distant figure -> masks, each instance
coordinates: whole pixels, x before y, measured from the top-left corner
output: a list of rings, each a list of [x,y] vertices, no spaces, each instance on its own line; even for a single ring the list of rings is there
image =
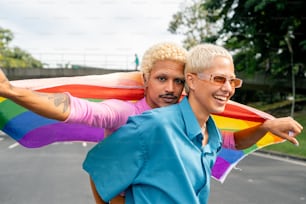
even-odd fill
[[[135,65],[135,70],[138,70],[139,63],[139,59],[137,54],[135,54],[135,61],[134,59]]]

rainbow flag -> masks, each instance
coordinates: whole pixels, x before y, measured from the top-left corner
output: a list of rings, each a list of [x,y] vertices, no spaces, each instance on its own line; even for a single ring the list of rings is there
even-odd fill
[[[43,117],[36,114],[24,108],[5,98],[0,97],[0,129],[26,148],[37,148],[57,142],[75,141],[92,142],[98,142],[104,139],[104,132],[102,128],[96,128],[85,125],[77,124],[69,124]],[[18,80],[10,82],[15,86],[24,87],[38,91],[51,93],[62,92],[69,92],[71,95],[89,100],[98,101],[113,98],[125,100],[140,100],[143,96],[143,84],[142,77],[140,72],[121,72],[112,74],[98,75],[94,75],[75,77],[67,77],[40,79]],[[222,114],[212,115],[217,125],[221,130],[234,132],[261,124],[267,119],[273,118],[273,116],[253,108],[231,101],[230,101]],[[242,151],[226,149],[222,148],[212,172],[213,177],[222,183],[231,170],[239,161],[252,152],[266,146],[284,141],[268,132],[263,138],[251,147]]]
[[[226,106],[225,111],[222,113],[217,115],[213,115],[214,120],[218,128],[222,131],[228,131],[233,132],[238,131],[252,127],[262,124],[265,120],[275,118],[271,115],[256,109],[233,101],[229,101]],[[269,145],[284,142],[284,140],[269,132],[255,144],[248,148],[243,150],[238,150],[228,149],[223,147],[217,158],[216,162],[212,170],[212,176],[219,181],[223,183],[230,172],[238,163],[242,159],[249,154],[257,150]]]

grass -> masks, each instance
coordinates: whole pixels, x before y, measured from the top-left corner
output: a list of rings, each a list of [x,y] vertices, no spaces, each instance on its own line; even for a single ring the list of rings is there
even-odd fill
[[[303,158],[306,158],[306,153],[305,149],[306,143],[306,129],[305,131],[306,123],[306,114],[304,111],[304,114],[298,114],[295,118],[304,128],[304,129],[300,135],[297,138],[299,142],[299,146],[298,147],[287,141],[282,143],[269,146],[264,148],[263,150],[266,150],[275,152],[282,153],[286,154]]]
[[[299,146],[298,147],[287,141],[286,141],[282,143],[268,146],[264,148],[262,150],[275,152],[277,153],[281,153],[306,159],[306,150],[305,152],[306,144],[306,109],[305,111],[306,98],[301,98],[303,99],[296,100],[296,104],[299,108],[300,106],[299,111],[298,111],[294,113],[294,119],[298,121],[304,128],[302,132],[297,138],[299,142]],[[254,104],[250,106],[252,106],[269,113],[277,117],[281,117],[290,115],[291,109],[291,102],[289,101],[282,101],[284,102],[280,102],[273,104],[266,105]]]

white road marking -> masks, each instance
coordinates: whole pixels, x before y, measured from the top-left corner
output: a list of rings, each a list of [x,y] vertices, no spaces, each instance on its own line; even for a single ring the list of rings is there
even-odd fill
[[[7,148],[12,149],[16,147],[19,146],[19,143],[15,143],[11,145]]]

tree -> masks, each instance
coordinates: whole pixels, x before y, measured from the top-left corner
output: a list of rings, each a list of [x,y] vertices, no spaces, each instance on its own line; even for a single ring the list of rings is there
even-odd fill
[[[9,43],[13,40],[14,36],[12,32],[8,29],[4,29],[0,27],[0,67],[5,68],[42,68],[42,63],[31,56],[30,54],[23,50],[17,47],[9,48]]]
[[[306,1],[302,0],[296,0],[292,1],[284,0],[195,0],[180,11],[174,14],[168,30],[173,33],[178,33],[186,35],[185,44],[187,48],[195,44],[203,42],[209,42],[220,43],[234,53],[235,66],[237,70],[246,74],[252,74],[259,71],[271,77],[291,79],[292,84],[292,94],[293,98],[292,103],[291,114],[293,117],[295,98],[295,78],[298,72],[299,77],[305,77],[306,53],[306,19],[304,9],[306,6]],[[207,30],[203,36],[203,30]]]
[[[7,47],[8,47],[9,42],[12,41],[13,37],[13,34],[10,30],[6,29],[2,29],[0,26],[0,49]]]
[[[194,1],[192,2],[186,2],[184,7],[182,11],[180,11],[173,15],[172,21],[170,22],[168,30],[172,33],[177,34],[182,34],[186,36],[184,41],[184,45],[189,48],[203,41],[207,36],[211,36],[215,33],[217,29],[215,24],[209,23],[206,20],[208,14],[202,5],[201,1]]]
[[[290,60],[292,54],[288,48],[288,38],[294,54],[294,65],[299,65],[298,68],[304,68],[306,63],[306,40],[305,36],[306,30],[306,20],[304,13],[304,9],[306,5],[306,1],[302,0],[289,1],[285,0],[195,0],[180,11],[174,14],[169,26],[169,31],[173,33],[182,33],[186,35],[185,46],[189,47],[196,43],[205,42],[222,42],[224,46],[233,51],[234,53],[236,68],[252,74],[257,69],[275,76],[291,77],[291,69],[297,66],[291,66]],[[194,8],[197,12],[192,12]],[[204,29],[206,33],[202,35]],[[190,33],[197,34],[192,36]]]

